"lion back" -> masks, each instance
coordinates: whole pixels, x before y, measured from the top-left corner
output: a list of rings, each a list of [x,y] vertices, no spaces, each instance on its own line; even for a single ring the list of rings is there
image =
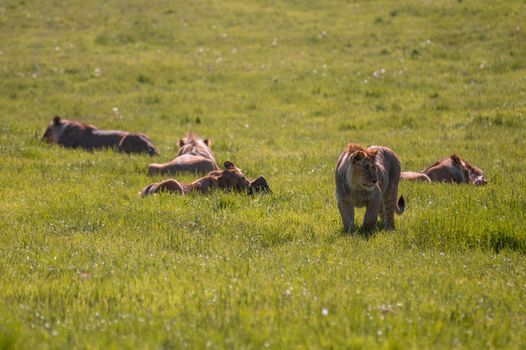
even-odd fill
[[[349,154],[347,150],[344,150],[341,154],[337,162],[335,173],[335,179],[336,187],[335,194],[338,201],[350,193],[350,188],[352,172],[350,159],[349,158]]]
[[[396,213],[401,214],[403,213],[405,205],[405,201],[403,197],[400,197],[397,204],[398,189],[401,173],[401,165],[400,160],[396,153],[387,147],[379,146],[372,146],[368,149],[377,149],[378,151],[376,162],[380,173],[379,176],[380,185],[382,196],[388,202],[384,202],[388,207],[392,205],[395,209]]]
[[[62,131],[58,138],[57,143],[65,147],[80,147],[86,130],[89,130],[93,128],[92,126],[74,121],[66,120],[62,120],[61,124]]]

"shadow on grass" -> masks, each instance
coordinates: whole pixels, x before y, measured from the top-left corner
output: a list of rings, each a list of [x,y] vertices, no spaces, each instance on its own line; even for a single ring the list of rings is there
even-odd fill
[[[498,254],[502,250],[509,250],[516,251],[522,253],[526,253],[526,240],[504,234],[500,232],[490,232],[488,239],[488,244],[491,250]]]
[[[373,228],[368,228],[368,229],[360,227],[353,231],[347,231],[342,228],[339,230],[340,236],[345,237],[359,237],[365,240],[368,240],[375,237],[378,233],[383,232],[392,232],[394,231],[385,230],[380,222],[378,222],[376,226]]]

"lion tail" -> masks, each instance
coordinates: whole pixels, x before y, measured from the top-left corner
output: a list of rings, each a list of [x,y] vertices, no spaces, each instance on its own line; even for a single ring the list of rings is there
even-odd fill
[[[400,215],[404,212],[405,208],[405,200],[403,196],[399,196],[401,197],[399,198],[395,212],[399,215]]]

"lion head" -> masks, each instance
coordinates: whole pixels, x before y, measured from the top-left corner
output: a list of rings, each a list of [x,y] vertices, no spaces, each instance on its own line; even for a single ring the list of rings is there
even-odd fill
[[[230,190],[232,189],[239,192],[248,190],[250,186],[250,182],[238,167],[233,163],[229,161],[224,161],[224,170],[220,170],[212,172],[216,178],[218,182],[218,187],[225,190]]]
[[[475,185],[486,185],[487,181],[483,172],[480,168],[472,165],[466,161],[456,154],[450,156],[453,166],[457,168],[460,173],[461,171],[463,181],[461,182],[467,183],[471,183]]]
[[[352,182],[357,185],[368,191],[372,191],[377,183],[378,181],[377,172],[376,157],[379,150],[368,150],[356,144],[351,144],[348,146],[349,158],[351,162]]]
[[[62,133],[64,127],[62,122],[61,117],[57,116],[56,115],[48,125],[44,134],[42,137],[42,140],[50,144],[57,143]]]

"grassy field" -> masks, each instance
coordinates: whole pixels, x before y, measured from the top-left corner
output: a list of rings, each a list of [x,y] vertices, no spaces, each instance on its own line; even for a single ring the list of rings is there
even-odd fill
[[[0,349],[57,348],[230,348],[234,349],[361,348],[526,348],[526,148],[526,1],[514,1],[264,1],[69,1],[0,0]],[[251,179],[264,174],[275,193],[253,197],[237,194],[136,197],[143,186],[162,177],[146,177],[147,156],[130,156],[111,151],[87,152],[46,145],[39,141],[48,122],[56,114],[105,128],[142,131],[151,136],[161,155],[155,162],[174,159],[178,139],[190,130],[212,139],[217,161],[233,160]],[[399,154],[404,170],[419,170],[454,151],[484,170],[490,182],[485,188],[455,185],[402,183],[400,191],[408,205],[394,232],[379,231],[371,237],[343,234],[334,196],[333,172],[338,155],[348,142],[389,146]]]

